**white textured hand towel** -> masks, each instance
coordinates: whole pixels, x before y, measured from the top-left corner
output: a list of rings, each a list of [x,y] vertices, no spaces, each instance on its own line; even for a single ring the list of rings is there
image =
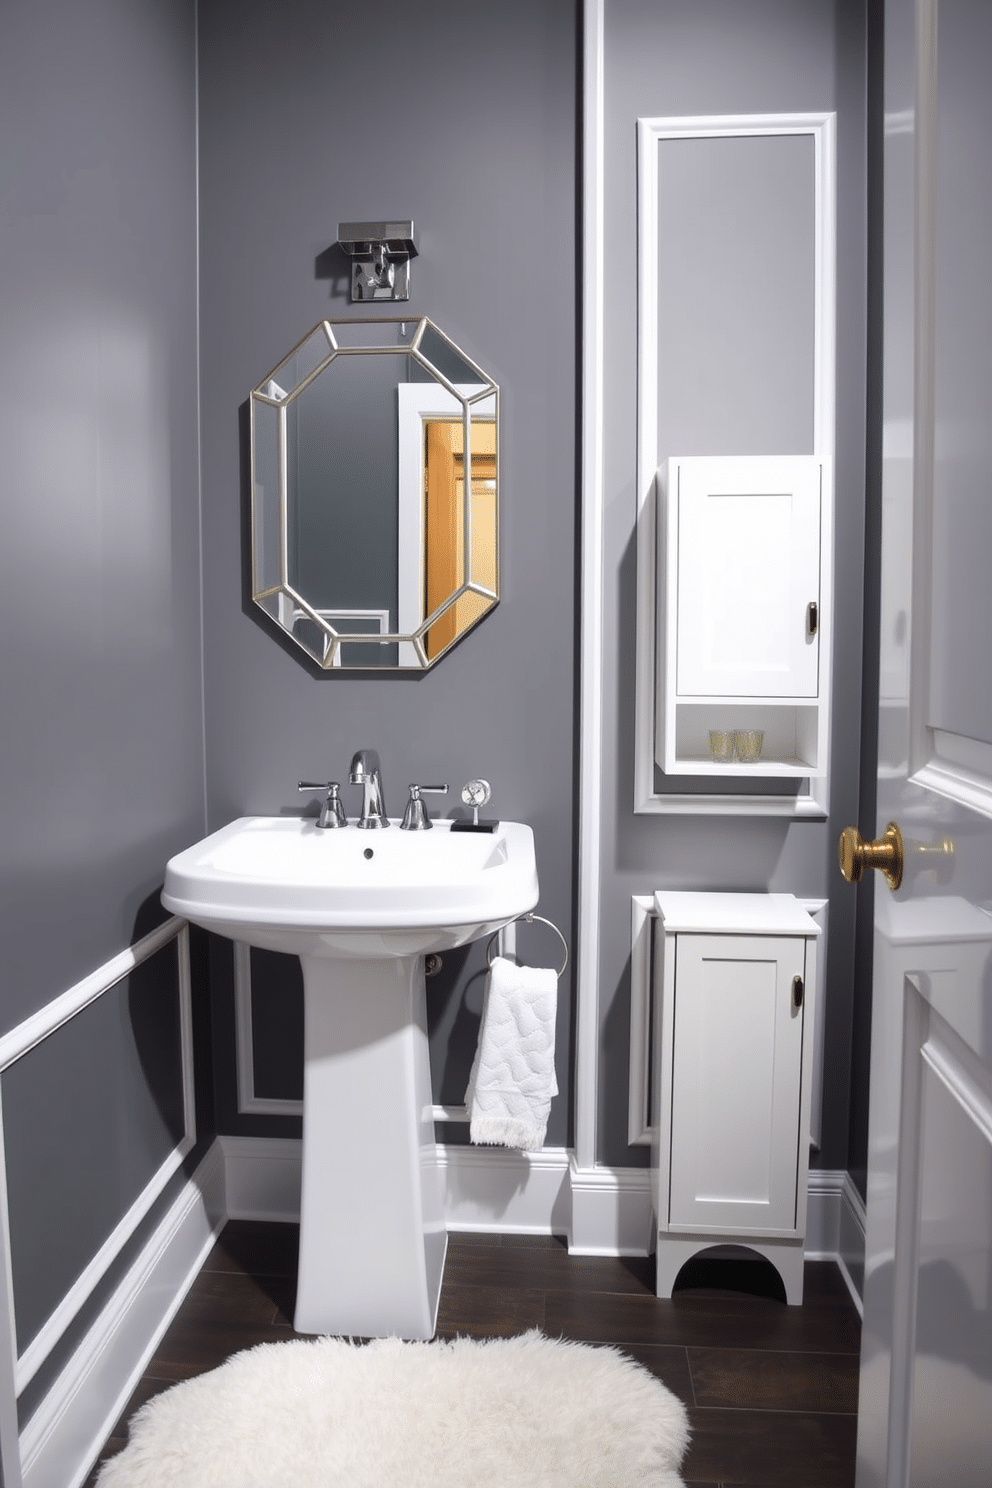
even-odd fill
[[[485,991],[479,1042],[466,1093],[472,1143],[498,1144],[525,1150],[539,1150],[544,1143],[551,1100],[558,1092],[554,1063],[558,976],[554,969],[518,966],[504,957],[494,958]]]

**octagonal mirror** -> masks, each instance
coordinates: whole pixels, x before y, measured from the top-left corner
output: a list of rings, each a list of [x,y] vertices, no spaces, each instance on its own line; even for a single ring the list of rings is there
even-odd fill
[[[498,603],[498,388],[491,378],[428,319],[322,320],[251,393],[252,599],[322,668],[428,669]]]

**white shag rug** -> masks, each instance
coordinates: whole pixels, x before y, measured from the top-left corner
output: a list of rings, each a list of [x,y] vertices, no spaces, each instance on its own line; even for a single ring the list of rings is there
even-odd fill
[[[626,1488],[683,1488],[679,1468],[688,1440],[687,1412],[681,1402],[643,1367],[613,1348],[552,1340],[535,1330],[511,1339],[415,1343],[386,1338],[363,1345],[330,1338],[260,1345],[236,1355],[212,1372],[172,1387],[146,1404],[130,1421],[128,1446],[103,1466],[98,1488],[347,1488]]]

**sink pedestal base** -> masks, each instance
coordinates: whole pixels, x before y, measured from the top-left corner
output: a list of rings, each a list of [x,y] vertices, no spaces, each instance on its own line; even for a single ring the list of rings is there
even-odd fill
[[[305,1045],[303,1160],[299,1270],[294,1327],[300,1333],[428,1339],[433,1336],[447,1241],[443,1193],[433,1129],[423,956],[344,960],[304,957]]]

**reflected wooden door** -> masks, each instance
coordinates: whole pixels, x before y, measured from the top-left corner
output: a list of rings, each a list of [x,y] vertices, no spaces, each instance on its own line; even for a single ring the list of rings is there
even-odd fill
[[[462,420],[432,419],[425,421],[425,572],[424,577],[425,613],[429,616],[466,583],[466,510],[468,514],[468,578],[492,590],[496,585],[496,422],[478,419],[472,423],[469,503],[465,503],[464,432]],[[434,659],[483,613],[490,601],[472,592],[462,594],[429,629],[426,638],[427,657]]]

